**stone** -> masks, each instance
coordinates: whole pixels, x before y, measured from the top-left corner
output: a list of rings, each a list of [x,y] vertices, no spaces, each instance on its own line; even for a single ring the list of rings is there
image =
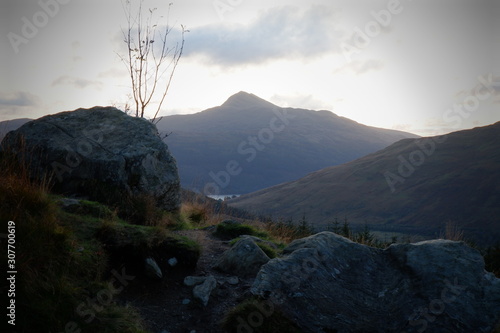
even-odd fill
[[[500,280],[484,270],[484,261],[479,252],[463,243],[445,240],[436,240],[410,244],[394,244],[383,250],[362,245],[330,232],[323,232],[293,242],[283,251],[284,257],[272,259],[261,268],[251,288],[251,294],[264,298],[282,311],[286,317],[296,322],[304,332],[458,332],[491,332],[500,318]]]
[[[207,306],[210,296],[211,292],[216,288],[217,284],[217,283],[216,279],[212,276],[208,276],[203,283],[196,285],[193,289],[193,297],[201,301],[204,306]]]
[[[258,237],[250,235],[241,235],[240,238],[247,238],[251,239],[257,244],[261,243],[266,245],[274,249],[278,249],[278,246],[274,243],[270,241],[264,240]]]
[[[189,299],[183,299],[182,303],[183,305],[187,305],[191,303],[191,300]]]
[[[152,258],[146,258],[145,263],[145,275],[151,278],[161,280],[163,276],[162,272],[155,260]]]
[[[184,285],[189,287],[201,284],[205,281],[207,277],[203,276],[186,276],[184,280]]]
[[[233,285],[237,285],[239,282],[239,280],[237,276],[231,276],[233,277],[228,277],[226,280],[228,284]]]
[[[145,119],[128,116],[123,112],[113,107],[96,107],[89,109],[80,109],[50,115],[28,122],[16,130],[7,133],[2,142],[2,149],[13,153],[20,160],[25,161],[33,178],[42,179],[48,175],[54,191],[71,196],[86,197],[96,201],[106,200],[110,203],[121,203],[124,198],[143,195],[153,198],[157,207],[167,211],[177,211],[180,206],[180,182],[176,162],[170,153],[167,146],[160,137],[155,125]]]
[[[241,277],[255,276],[263,264],[267,263],[270,259],[251,238],[242,238],[235,243],[231,248],[224,252],[222,256],[218,259],[214,265],[215,268],[228,273],[235,274]]]
[[[173,257],[174,258],[170,258],[168,261],[168,264],[172,267],[176,266],[178,262],[177,258]]]

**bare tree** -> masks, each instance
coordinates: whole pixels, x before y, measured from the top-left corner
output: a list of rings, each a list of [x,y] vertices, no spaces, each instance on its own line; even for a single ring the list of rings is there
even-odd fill
[[[135,106],[135,116],[144,118],[146,109],[151,102],[154,96],[158,96],[158,106],[151,121],[155,123],[161,119],[156,119],[167,94],[179,61],[182,55],[184,46],[184,34],[189,31],[181,24],[181,40],[174,43],[174,45],[169,47],[171,33],[173,28],[168,22],[172,3],[169,4],[166,25],[160,26],[158,21],[153,21],[157,8],[148,9],[149,14],[143,12],[143,0],[139,0],[137,12],[133,13],[131,0],[124,0],[122,4],[128,23],[127,29],[121,29],[128,51],[126,56],[119,56],[126,66],[131,80],[133,102]],[[163,78],[167,79],[165,83],[161,82]]]

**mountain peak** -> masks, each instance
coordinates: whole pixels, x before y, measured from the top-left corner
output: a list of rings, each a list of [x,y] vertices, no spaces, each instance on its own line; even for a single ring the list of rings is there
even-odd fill
[[[245,108],[258,106],[263,107],[275,107],[275,105],[253,94],[241,91],[229,97],[222,105],[223,106],[235,108]]]

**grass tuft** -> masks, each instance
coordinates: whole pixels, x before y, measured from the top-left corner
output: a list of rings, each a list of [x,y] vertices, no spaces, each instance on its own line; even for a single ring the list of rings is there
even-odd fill
[[[284,316],[280,309],[275,306],[271,303],[257,298],[249,298],[228,311],[222,321],[222,327],[227,332],[245,332],[249,331],[257,333],[266,333],[270,332],[277,333],[300,333],[301,331],[291,320]]]
[[[238,222],[230,220],[227,220],[217,225],[214,235],[222,239],[230,240],[238,237],[243,235],[247,235],[254,236],[267,239],[269,237],[268,233],[259,230],[255,227],[247,224],[242,224]]]

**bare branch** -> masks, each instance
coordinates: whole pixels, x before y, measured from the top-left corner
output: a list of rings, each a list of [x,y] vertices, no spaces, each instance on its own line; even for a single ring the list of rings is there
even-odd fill
[[[150,8],[146,17],[143,13],[143,0],[139,0],[137,13],[133,14],[131,0],[122,0],[122,5],[127,21],[127,29],[122,29],[124,40],[127,46],[127,57],[119,55],[120,59],[127,67],[132,87],[132,95],[135,105],[135,116],[140,117],[145,117],[146,108],[156,98],[159,92],[160,99],[152,121],[155,122],[168,91],[178,64],[183,52],[185,27],[181,25],[182,31],[181,44],[177,43],[175,47],[169,48],[168,43],[168,37],[173,30],[168,21],[172,4],[169,4],[166,26],[162,33],[158,33],[159,19],[155,21],[154,14],[158,8]],[[160,93],[159,88],[165,75],[167,80]]]

